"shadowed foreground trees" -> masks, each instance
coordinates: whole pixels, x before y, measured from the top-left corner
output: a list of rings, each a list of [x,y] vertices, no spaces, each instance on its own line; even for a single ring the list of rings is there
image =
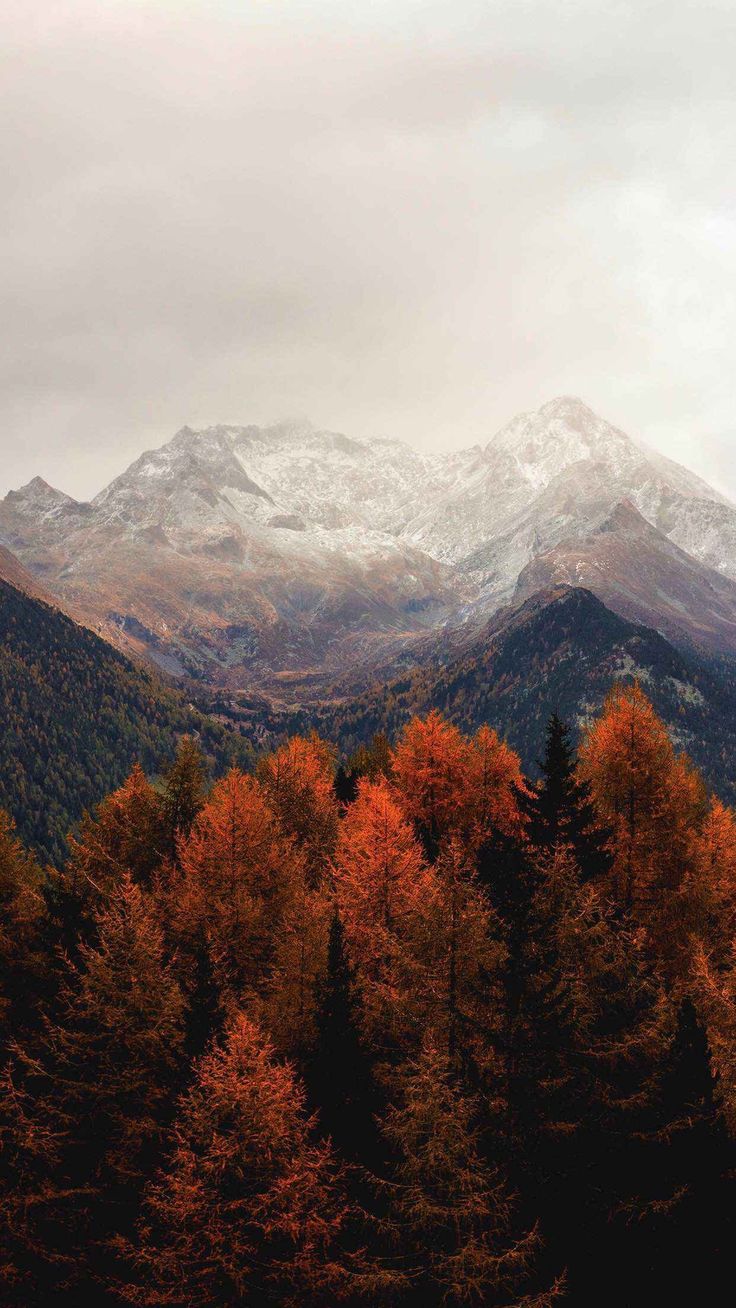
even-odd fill
[[[209,789],[197,745],[185,741],[171,769],[154,785],[139,768],[84,821],[61,868],[41,870],[0,817],[0,1078],[0,1299],[12,1307],[121,1308],[125,1304],[205,1308],[272,1305],[521,1308],[715,1303],[715,1285],[733,1279],[736,1068],[736,819],[675,749],[639,687],[617,686],[575,758],[564,723],[550,721],[539,782],[527,782],[511,749],[487,727],[468,738],[437,715],[410,723],[393,749],[384,736],[337,773],[331,750],[314,736],[292,740],[259,763],[255,776],[233,770]]]

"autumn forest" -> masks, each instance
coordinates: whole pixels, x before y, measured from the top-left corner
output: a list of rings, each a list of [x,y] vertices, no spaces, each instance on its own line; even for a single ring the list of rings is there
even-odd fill
[[[56,1303],[66,1308],[239,1308],[243,1305],[537,1308],[713,1303],[731,1275],[736,1191],[736,813],[712,796],[637,684],[617,684],[575,751],[568,726],[554,716],[541,742],[539,779],[525,778],[518,755],[487,726],[469,736],[436,713],[409,721],[394,741],[380,735],[345,762],[317,735],[298,737],[212,783],[197,741],[185,735],[166,773],[149,779],[140,766],[79,825],[55,866],[42,866],[0,815],[0,1037],[3,1043],[0,1106],[0,1300],[10,1308]]]

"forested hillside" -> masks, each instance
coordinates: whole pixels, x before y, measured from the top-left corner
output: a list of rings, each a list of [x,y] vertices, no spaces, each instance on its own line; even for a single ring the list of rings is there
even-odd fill
[[[112,647],[56,609],[0,580],[0,802],[17,820],[20,834],[43,858],[58,859],[64,853],[66,833],[84,812],[124,779],[135,760],[154,773],[172,758],[178,738],[186,732],[199,735],[204,750],[219,767],[236,754],[242,759],[247,751],[241,741],[189,707],[181,693],[167,689],[156,675],[131,663]]]
[[[275,715],[262,700],[245,711],[219,697],[209,702],[241,719],[247,730],[302,731],[314,726],[348,755],[380,730],[393,739],[412,715],[438,709],[463,730],[474,730],[485,724],[492,726],[519,752],[524,768],[534,771],[545,721],[555,711],[572,724],[576,736],[600,707],[614,680],[641,682],[678,746],[687,750],[718,794],[729,801],[736,797],[736,663],[713,663],[680,653],[660,633],[621,618],[585,589],[564,587],[530,599],[500,625],[492,624],[460,646],[432,644],[422,665],[378,684],[353,697]]]
[[[254,775],[232,770],[209,789],[198,751],[188,741],[155,789],[139,768],[86,819],[63,868],[45,875],[0,818],[0,1080],[0,1296],[8,1308],[244,1307],[344,1308],[653,1308],[718,1303],[733,1278],[736,1195],[736,814],[712,797],[639,688],[618,686],[586,733],[578,759],[558,718],[528,749],[544,755],[540,781],[529,786],[517,755],[487,727],[467,736],[435,714],[408,722],[392,750],[383,738],[361,752],[353,774],[337,773],[331,749],[316,736],[293,739],[260,760]]]

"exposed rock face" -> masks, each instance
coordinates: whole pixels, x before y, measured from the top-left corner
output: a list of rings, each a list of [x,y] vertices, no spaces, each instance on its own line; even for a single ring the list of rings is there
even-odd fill
[[[736,582],[693,558],[644,518],[630,501],[624,501],[585,536],[573,537],[530,561],[518,579],[515,598],[522,599],[555,585],[582,586],[594,592],[610,608],[633,621],[654,627],[676,641],[687,634],[694,644],[717,652],[736,651]]]

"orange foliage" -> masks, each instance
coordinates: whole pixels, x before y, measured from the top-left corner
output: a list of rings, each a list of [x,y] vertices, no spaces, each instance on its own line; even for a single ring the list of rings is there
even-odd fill
[[[562,1290],[561,1284],[529,1297],[512,1293],[525,1279],[539,1246],[539,1234],[533,1229],[514,1238],[513,1201],[501,1173],[488,1163],[477,1121],[478,1103],[466,1095],[448,1067],[446,1056],[428,1036],[418,1057],[401,1072],[401,1102],[389,1109],[382,1127],[397,1157],[397,1180],[390,1190],[389,1223],[394,1227],[396,1243],[407,1247],[408,1259],[397,1275],[398,1288],[413,1288],[417,1303],[440,1304],[453,1308],[470,1303],[485,1304],[516,1303],[518,1308],[550,1308]]]
[[[392,1031],[394,1036],[406,1020],[408,1003],[415,980],[436,895],[436,881],[425,861],[413,831],[386,781],[361,780],[357,796],[342,825],[335,861],[335,879],[338,901],[352,960],[366,989],[366,1015],[378,1039],[378,1033]]]
[[[464,811],[471,784],[471,764],[468,743],[456,727],[443,719],[439,713],[433,711],[425,719],[413,718],[406,726],[394,754],[395,789],[404,813],[425,829],[433,841],[437,841],[443,834],[457,825],[460,812]]]
[[[271,1035],[278,1050],[292,1056],[304,1056],[314,1042],[318,982],[325,969],[330,918],[333,911],[332,897],[324,888],[313,889],[302,879],[293,887],[293,894],[282,922],[275,948],[272,969],[261,1011],[261,1020]]]
[[[507,835],[521,836],[524,827],[516,791],[524,787],[519,757],[489,727],[481,727],[474,738],[468,739],[434,711],[425,719],[414,718],[405,729],[394,755],[394,772],[397,796],[404,810],[428,836],[432,846],[450,832],[459,832],[473,845],[478,846],[495,830]]]
[[[47,1020],[35,1045],[15,1047],[0,1086],[0,1148],[4,1184],[0,1185],[0,1262],[11,1283],[24,1283],[26,1293],[20,1303],[83,1302],[86,1293],[78,1287],[94,1280],[94,1266],[110,1262],[106,1243],[136,1205],[138,1189],[150,1167],[182,1069],[184,1004],[181,991],[165,958],[163,934],[149,897],[125,874],[96,918],[96,945],[81,948],[81,971],[67,961],[54,1021]]]
[[[237,997],[245,987],[258,989],[272,956],[275,932],[301,874],[300,857],[283,834],[258,781],[234,769],[214,786],[188,837],[179,843],[180,874],[174,876],[168,895],[173,934],[186,948],[205,938],[221,984]]]
[[[676,755],[665,727],[638,685],[614,687],[606,702],[603,713],[587,734],[580,756],[581,775],[590,782],[592,798],[605,825],[612,829],[614,858],[612,877],[617,896],[627,908],[637,907],[645,911],[666,910],[665,896],[679,890],[688,865],[693,839],[704,810],[704,792],[700,778],[686,758]]]
[[[44,912],[44,905],[41,891],[42,873],[34,858],[26,851],[16,835],[13,820],[0,808],[0,1032],[14,1004],[28,987],[32,976],[42,968],[44,962],[37,953],[37,929]]]
[[[108,1165],[128,1174],[143,1143],[155,1133],[158,1107],[165,1098],[183,1046],[183,995],[165,959],[164,940],[151,900],[126,873],[97,917],[97,944],[81,949],[82,971],[76,988],[71,977],[61,1024],[50,1032],[51,1045],[62,1066],[68,1104],[80,1104],[82,1113],[95,1111],[96,1130],[109,1132]]]
[[[736,947],[732,947],[726,966],[718,967],[702,944],[695,951],[693,973],[695,992],[699,1008],[705,1018],[714,1071],[718,1079],[718,1091],[732,1135],[736,1135]]]
[[[736,1123],[736,814],[705,792],[639,686],[616,686],[583,743],[577,787],[565,730],[558,722],[557,782],[528,804],[518,755],[488,727],[467,738],[437,713],[409,722],[393,754],[383,736],[357,756],[335,802],[333,750],[315,736],[294,738],[259,764],[256,777],[232,770],[203,801],[203,761],[185,741],[161,797],[138,769],[84,821],[67,868],[44,879],[0,812],[0,1019],[14,1036],[0,1089],[0,1270],[17,1302],[82,1299],[98,1286],[116,1302],[197,1308],[249,1303],[322,1308],[341,1299],[437,1304],[508,1303],[547,1308],[562,1292],[554,1276],[580,1241],[584,1301],[595,1266],[624,1246],[602,1234],[622,1212],[651,1212],[649,1172],[663,1166],[662,1194],[687,1193],[692,1163],[660,1162],[678,1130],[686,1137],[701,1105],[714,1120],[710,1053],[732,1132]],[[331,1146],[314,1142],[315,1131],[334,1132],[347,1158],[369,1157],[380,1116],[387,1149],[378,1149],[378,1218],[366,1227],[379,1256],[368,1266]],[[550,1252],[536,1271],[537,1231],[515,1211],[505,1177],[489,1160],[502,1156],[523,1193],[523,1214],[538,1205]],[[574,807],[582,844],[589,819],[612,854],[587,867],[566,839]],[[709,1030],[678,1046],[672,1021],[681,997],[696,1002]],[[304,1090],[276,1051],[302,1060],[322,1122],[306,1118]],[[369,1205],[371,1188],[365,1170],[350,1182]],[[537,839],[534,815],[552,836]],[[119,1285],[132,1265],[135,1284]],[[109,1272],[110,1249],[123,1256]],[[700,1135],[687,1148],[700,1157]]]
[[[71,876],[78,875],[93,893],[99,893],[119,879],[123,872],[129,871],[137,881],[147,884],[160,860],[162,851],[162,812],[160,799],[139,765],[135,766],[124,784],[105,799],[96,809],[94,816],[84,815],[79,838],[70,837],[71,856],[69,869]]]
[[[338,828],[338,808],[334,790],[334,759],[332,749],[313,732],[308,738],[293,737],[282,747],[259,763],[257,773],[265,794],[286,835],[292,837],[304,853],[311,880],[318,880],[334,850]]]
[[[736,934],[736,813],[717,799],[713,798],[701,828],[694,840],[692,877],[701,907],[701,933],[711,949],[722,951],[729,948]]]
[[[518,792],[526,789],[518,755],[487,726],[482,726],[470,744],[470,785],[467,801],[470,820],[468,824],[474,841],[485,840],[495,831],[507,836],[518,837],[523,834],[524,822],[519,805]]]
[[[131,1297],[142,1304],[186,1304],[190,1308],[239,1303],[325,1304],[330,1290],[343,1276],[332,1249],[346,1214],[329,1146],[310,1143],[302,1093],[290,1068],[276,1063],[272,1047],[247,1016],[235,1015],[225,1042],[200,1060],[194,1085],[183,1102],[173,1136],[171,1159],[160,1181],[151,1186],[136,1261],[151,1288]]]

